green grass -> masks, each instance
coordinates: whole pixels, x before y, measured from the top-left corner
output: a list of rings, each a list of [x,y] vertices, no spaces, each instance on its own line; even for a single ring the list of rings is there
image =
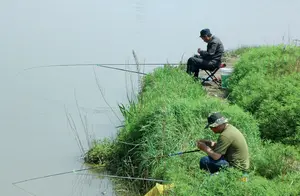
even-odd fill
[[[225,51],[225,52],[224,56],[227,57],[239,57],[253,48],[255,47],[252,46],[243,46],[239,47],[240,48]],[[257,45],[256,47],[258,47]]]
[[[145,76],[143,82],[143,92],[139,95],[137,103],[132,102],[128,105],[121,105],[120,109],[125,119],[124,126],[118,133],[116,139],[104,142],[100,141],[95,143],[94,147],[87,153],[86,162],[101,163],[105,162],[108,170],[117,175],[126,176],[162,179],[174,183],[175,187],[169,195],[287,195],[300,195],[299,166],[299,152],[293,148],[282,144],[262,143],[258,123],[252,115],[236,105],[231,105],[225,101],[208,96],[199,83],[194,82],[182,69],[167,67],[156,69],[153,74]],[[250,171],[250,181],[245,183],[240,181],[242,175],[239,171],[233,170],[229,172],[225,171],[216,176],[209,176],[206,172],[199,170],[199,159],[206,154],[198,152],[166,158],[153,158],[170,153],[195,149],[195,140],[202,138],[216,140],[217,136],[208,129],[204,129],[206,118],[212,111],[220,111],[229,118],[231,123],[238,128],[245,136],[249,146],[251,166]],[[126,187],[142,195],[150,189],[155,183],[135,180],[125,182]]]

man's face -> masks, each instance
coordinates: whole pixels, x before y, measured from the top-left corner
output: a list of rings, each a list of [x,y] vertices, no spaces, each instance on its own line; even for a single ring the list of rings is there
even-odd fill
[[[214,133],[218,133],[221,132],[224,128],[224,124],[222,124],[216,127],[210,127],[210,128]]]
[[[210,127],[210,128],[214,133],[218,133],[218,129],[219,131],[218,127]]]
[[[207,43],[210,39],[208,36],[203,36],[201,37],[203,41]]]

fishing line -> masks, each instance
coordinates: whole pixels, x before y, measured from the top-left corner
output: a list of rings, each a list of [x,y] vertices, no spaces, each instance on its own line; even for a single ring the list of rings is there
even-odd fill
[[[15,184],[12,185],[23,191],[32,196],[38,196],[34,194],[35,193],[30,192],[19,186]]]

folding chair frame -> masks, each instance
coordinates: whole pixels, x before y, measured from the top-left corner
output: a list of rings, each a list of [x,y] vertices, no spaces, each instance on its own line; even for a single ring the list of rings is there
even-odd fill
[[[211,71],[209,70],[203,70],[207,73],[208,77],[204,79],[202,79],[202,85],[211,78],[213,82],[217,84],[219,86],[221,86],[221,80],[220,80],[217,78],[216,77],[214,74],[221,68],[227,67],[226,66],[226,64],[224,63],[222,63],[219,65],[220,66]]]

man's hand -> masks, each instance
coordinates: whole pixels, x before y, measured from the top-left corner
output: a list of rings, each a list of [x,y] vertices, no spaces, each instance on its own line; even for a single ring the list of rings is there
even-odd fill
[[[211,146],[212,148],[216,146],[216,142],[213,141],[209,141],[211,142]]]
[[[198,141],[197,142],[197,147],[201,150],[205,152],[206,152],[208,147],[207,146],[204,142]]]
[[[198,48],[197,52],[200,54],[201,50],[202,49]]]
[[[201,139],[196,142],[201,142],[206,144],[208,147],[213,148],[215,147],[216,143],[216,142],[208,140],[202,139]]]
[[[212,150],[210,146],[209,146],[204,143],[208,141],[206,140],[201,140],[203,139],[197,141],[197,147],[201,150],[207,153],[208,155],[209,156],[215,160],[216,160],[220,159],[222,155],[218,153],[216,153]],[[214,146],[216,145],[216,142],[210,141],[208,142],[211,142],[211,145]]]

